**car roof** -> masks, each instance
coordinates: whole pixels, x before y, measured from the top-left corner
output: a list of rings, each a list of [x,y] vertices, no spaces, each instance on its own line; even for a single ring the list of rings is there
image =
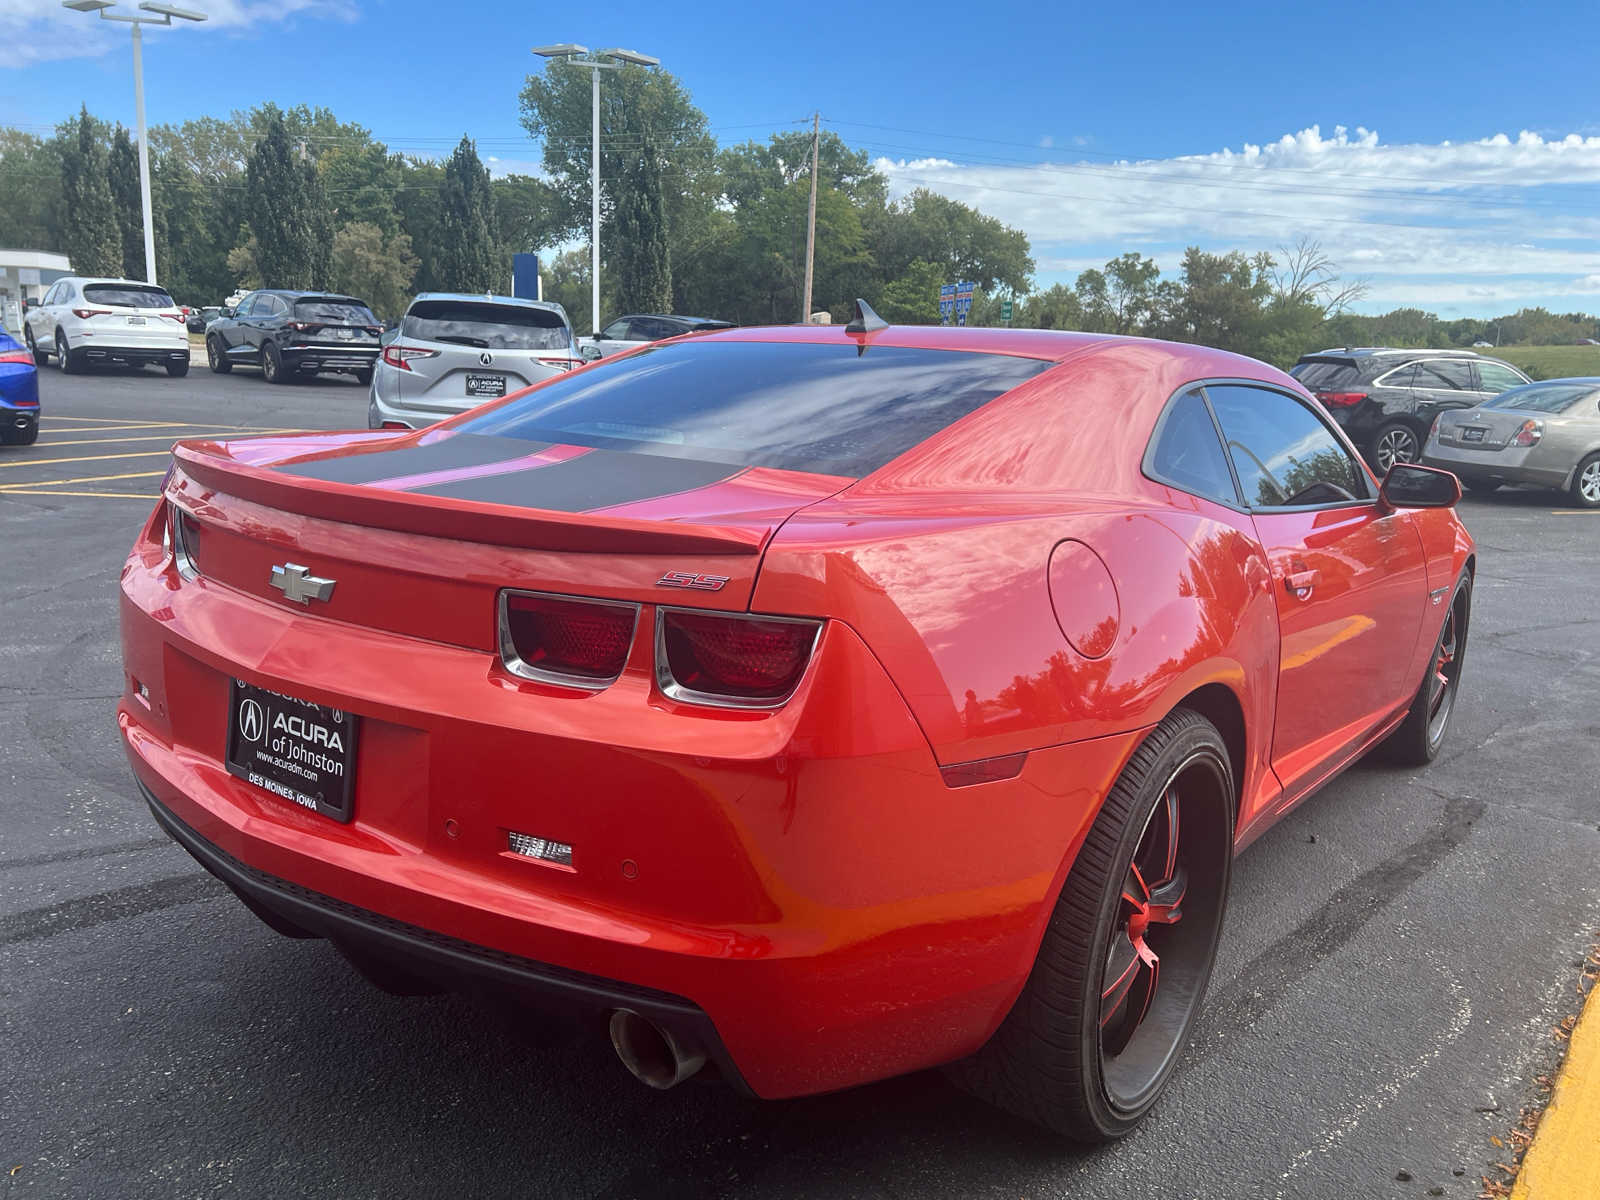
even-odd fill
[[[1225,353],[1194,345],[1115,335],[1048,330],[912,325],[892,325],[869,334],[853,334],[843,325],[800,324],[775,326],[747,326],[719,329],[695,335],[697,342],[734,342],[849,343],[1013,355],[1057,362],[1093,347],[1116,344],[1142,345],[1170,356],[1215,355]],[[1246,362],[1254,362],[1241,356],[1228,355]]]
[[[693,325],[714,324],[720,326],[731,326],[735,323],[716,318],[703,317],[678,314],[646,313],[634,313],[617,317],[613,320],[629,320],[640,317],[675,321]]]
[[[1330,357],[1367,357],[1390,356],[1482,358],[1473,350],[1454,348],[1445,349],[1374,347],[1335,347],[1302,355],[1301,361]]]
[[[247,294],[266,294],[295,299],[311,297],[340,301],[348,301],[364,305],[365,301],[347,294],[321,290],[305,290],[266,288],[248,289]]]
[[[424,292],[415,296],[408,306],[408,310],[419,301],[445,301],[489,303],[565,313],[564,307],[557,302],[489,293],[466,293]]]
[[[146,281],[112,277],[67,276],[57,281],[74,283],[83,285],[98,284],[105,284],[121,286],[152,287],[162,291],[167,291],[163,284],[151,284]]]

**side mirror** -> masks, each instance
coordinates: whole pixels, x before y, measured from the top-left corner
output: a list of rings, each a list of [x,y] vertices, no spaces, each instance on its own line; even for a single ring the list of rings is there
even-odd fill
[[[591,362],[599,360],[602,356],[598,347],[591,345],[580,346],[580,356],[586,362]]]
[[[236,314],[236,308],[225,306],[219,310],[219,316],[226,318],[233,318]]]
[[[1461,498],[1461,486],[1456,476],[1449,471],[1410,463],[1395,463],[1384,478],[1380,491],[1381,502],[1389,509],[1410,508],[1446,508],[1455,506]]]

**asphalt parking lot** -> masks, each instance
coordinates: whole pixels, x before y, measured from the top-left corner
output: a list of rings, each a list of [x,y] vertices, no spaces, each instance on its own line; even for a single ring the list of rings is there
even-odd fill
[[[650,1093],[617,1064],[600,1032],[462,998],[394,999],[371,988],[326,945],[272,934],[154,827],[123,761],[112,717],[120,676],[116,605],[118,567],[158,488],[171,438],[287,429],[365,427],[366,389],[345,378],[269,388],[252,372],[218,378],[199,369],[181,381],[154,372],[42,378],[44,430],[36,447],[1,449],[0,812],[0,1193],[19,1196],[335,1195],[906,1197],[1474,1197],[1536,1076],[1553,1062],[1552,1024],[1575,1007],[1578,965],[1600,925],[1600,515],[1566,509],[1551,495],[1508,491],[1462,503],[1481,554],[1470,644],[1454,727],[1443,758],[1426,772],[1360,764],[1275,828],[1241,857],[1208,1008],[1172,1088],[1144,1126],[1120,1145],[1072,1151],[969,1100],[931,1073],[827,1097],[761,1104],[709,1083]]]

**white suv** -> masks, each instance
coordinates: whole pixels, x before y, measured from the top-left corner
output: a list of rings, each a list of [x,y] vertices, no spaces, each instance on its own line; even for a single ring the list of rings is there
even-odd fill
[[[63,372],[79,371],[94,363],[163,364],[170,376],[181,377],[189,371],[190,351],[184,315],[165,289],[144,282],[118,279],[67,277],[56,281],[40,302],[29,306],[24,323],[25,340],[38,365],[44,365],[54,356]]]

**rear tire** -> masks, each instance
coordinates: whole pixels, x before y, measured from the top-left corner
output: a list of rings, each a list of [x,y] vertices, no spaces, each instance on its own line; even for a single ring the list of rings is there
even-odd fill
[[[288,381],[281,353],[274,344],[269,342],[263,347],[261,359],[263,378],[270,384],[282,384]]]
[[[190,363],[186,362],[170,362],[166,364],[166,370],[169,377],[178,378],[182,378],[188,374],[190,367]]]
[[[1569,494],[1573,503],[1582,508],[1600,508],[1600,453],[1590,455],[1583,459],[1575,470]]]
[[[365,368],[355,372],[355,377],[359,384],[365,386],[369,386],[372,382],[374,375],[374,368]]]
[[[1396,462],[1417,462],[1420,456],[1421,443],[1416,432],[1408,425],[1398,420],[1384,425],[1375,433],[1370,446],[1371,459],[1380,480]]]
[[[1499,482],[1494,480],[1474,479],[1459,477],[1462,484],[1466,490],[1475,494],[1487,495],[1496,492],[1501,486]]]
[[[73,358],[72,351],[64,333],[58,328],[55,333],[54,340],[55,353],[57,357],[59,370],[64,374],[71,374],[81,370],[81,364]]]
[[[207,337],[206,342],[208,364],[212,372],[218,374],[226,374],[232,371],[233,364],[228,358],[219,338],[214,335]]]
[[[1077,1142],[1102,1142],[1127,1134],[1157,1100],[1174,1070],[1197,1016],[1215,957],[1231,870],[1235,794],[1227,746],[1214,725],[1192,710],[1178,709],[1146,737],[1109,793],[1063,885],[1029,978],[995,1035],[975,1056],[948,1068],[956,1083],[973,1094]]]
[[[49,364],[49,354],[38,347],[30,327],[24,326],[25,341],[27,348],[32,355],[36,366],[44,366]]]
[[[1471,572],[1464,572],[1456,585],[1430,657],[1427,670],[1403,722],[1382,745],[1384,757],[1400,765],[1425,766],[1434,761],[1443,745],[1458,694],[1460,672],[1465,657],[1470,619],[1472,580]]]

